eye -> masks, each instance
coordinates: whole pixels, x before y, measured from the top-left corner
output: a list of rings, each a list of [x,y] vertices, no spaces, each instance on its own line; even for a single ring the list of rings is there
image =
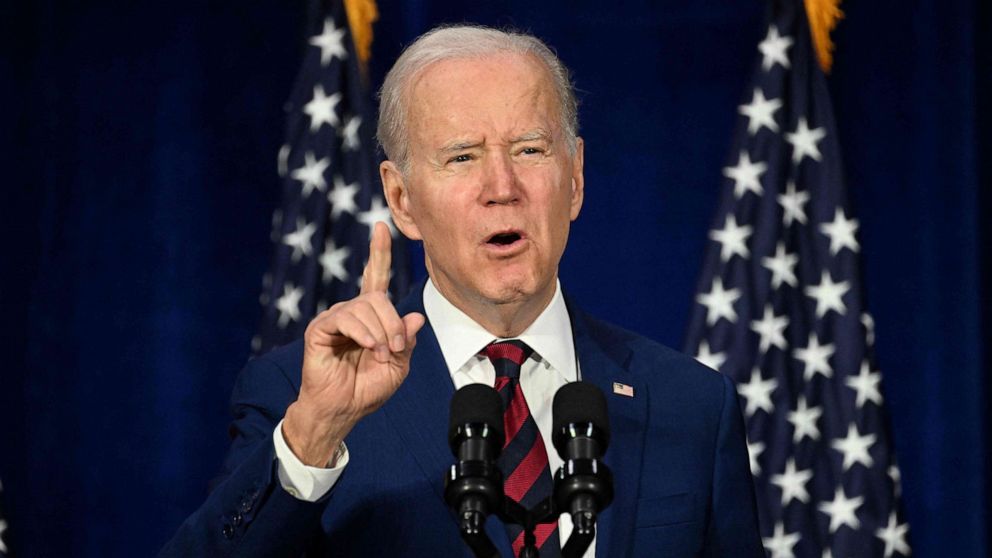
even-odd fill
[[[459,154],[449,159],[447,163],[459,163],[470,162],[473,157],[468,154]]]
[[[532,155],[544,153],[544,149],[537,147],[532,146],[528,146],[521,149],[520,153],[524,155]]]

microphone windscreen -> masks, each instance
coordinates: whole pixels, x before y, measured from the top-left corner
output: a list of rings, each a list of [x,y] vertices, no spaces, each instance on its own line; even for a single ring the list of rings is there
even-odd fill
[[[469,423],[483,423],[496,432],[500,440],[504,438],[503,415],[503,404],[498,392],[493,388],[484,384],[474,383],[467,385],[456,391],[451,401],[449,419],[449,440],[454,436],[458,428]]]
[[[553,400],[553,432],[557,433],[569,424],[576,423],[592,423],[606,437],[603,441],[603,450],[608,441],[610,429],[606,400],[601,390],[594,385],[587,382],[578,381],[566,384],[557,391]]]

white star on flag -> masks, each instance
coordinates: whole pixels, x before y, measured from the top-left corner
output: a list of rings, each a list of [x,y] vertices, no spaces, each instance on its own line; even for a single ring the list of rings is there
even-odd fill
[[[765,449],[766,445],[762,441],[752,442],[748,439],[747,444],[749,459],[749,465],[753,475],[757,477],[761,475],[761,467],[758,460],[761,454]]]
[[[887,470],[887,474],[892,481],[895,488],[896,495],[901,495],[901,474],[900,470],[897,465],[891,465]]]
[[[837,255],[843,248],[848,248],[853,252],[859,252],[859,245],[855,237],[855,233],[859,226],[858,219],[847,219],[842,209],[838,207],[836,209],[834,218],[832,222],[824,223],[819,226],[820,231],[829,237],[830,241],[830,251],[832,255]]]
[[[358,133],[362,120],[360,116],[352,116],[348,118],[347,117],[345,125],[340,132],[343,139],[342,150],[357,150],[360,146],[360,142]]]
[[[332,206],[331,215],[333,219],[337,219],[343,213],[354,214],[358,208],[355,201],[355,196],[358,192],[360,188],[357,182],[346,184],[341,176],[336,175],[334,178],[334,186],[328,195],[328,200]]]
[[[345,35],[345,28],[336,28],[332,18],[326,18],[324,22],[323,30],[321,34],[313,37],[309,40],[309,44],[318,47],[321,52],[321,65],[326,66],[331,60],[335,56],[342,60],[346,59],[347,55],[343,40]]]
[[[804,225],[807,221],[807,217],[805,213],[804,207],[810,198],[810,194],[805,191],[797,191],[794,181],[788,181],[786,187],[786,192],[777,196],[777,201],[783,208],[783,222],[785,227],[789,227],[794,221]]]
[[[301,315],[299,305],[304,293],[304,289],[296,287],[291,283],[287,282],[284,286],[284,294],[278,298],[275,305],[280,314],[278,320],[278,327],[283,328],[291,321],[298,321]]]
[[[739,394],[746,399],[746,403],[745,414],[750,418],[759,408],[769,414],[773,413],[774,407],[771,397],[772,392],[777,388],[778,382],[774,377],[767,380],[763,379],[760,369],[756,368],[752,370],[750,380],[746,383],[738,384],[737,389]]]
[[[707,307],[707,315],[706,320],[708,325],[713,325],[722,317],[733,323],[737,320],[737,314],[733,307],[734,302],[741,297],[739,289],[734,288],[729,290],[725,290],[722,281],[721,277],[714,277],[711,290],[707,293],[701,293],[696,297],[697,302]]]
[[[786,51],[794,42],[792,38],[787,36],[780,36],[777,27],[773,25],[769,27],[766,38],[759,44],[758,48],[763,58],[762,65],[763,70],[769,71],[776,63],[787,69],[790,67],[790,62],[788,57]]]
[[[330,282],[332,278],[336,279],[343,282],[348,280],[349,274],[344,265],[351,253],[350,247],[344,246],[338,248],[330,238],[325,244],[325,248],[318,261],[323,268],[322,279],[324,283]]]
[[[786,248],[784,242],[780,241],[776,243],[776,254],[772,257],[762,257],[762,265],[772,273],[771,282],[772,289],[777,289],[784,283],[794,287],[798,285],[797,279],[794,269],[798,261],[798,256],[794,254],[786,252]]]
[[[298,262],[303,255],[309,256],[312,252],[312,237],[316,229],[316,225],[312,223],[306,223],[301,217],[297,221],[297,228],[294,232],[286,234],[283,238],[283,243],[293,249],[291,258],[294,262]]]
[[[835,533],[842,525],[846,525],[853,529],[858,529],[860,526],[860,521],[856,515],[856,511],[862,504],[864,500],[861,496],[848,499],[842,487],[839,486],[836,488],[834,500],[828,502],[824,502],[818,505],[818,509],[822,512],[830,516],[830,521],[829,530],[831,534]]]
[[[817,422],[822,413],[822,407],[816,407],[808,408],[806,400],[804,396],[800,396],[797,402],[797,407],[795,411],[790,411],[787,416],[787,420],[794,426],[793,438],[793,442],[798,443],[807,437],[814,441],[819,440],[820,433]]]
[[[842,300],[844,296],[850,289],[850,283],[846,281],[834,283],[828,271],[825,268],[821,273],[821,279],[820,283],[805,288],[804,291],[806,295],[816,300],[816,314],[817,318],[822,318],[828,312],[832,310],[842,315],[846,313],[846,306]]]
[[[277,172],[280,177],[284,177],[288,171],[288,161],[291,151],[291,145],[285,144],[280,147],[277,156]]]
[[[291,173],[291,178],[302,182],[302,195],[305,199],[315,188],[323,192],[326,188],[326,183],[323,173],[330,164],[330,157],[324,157],[318,161],[312,152],[308,151],[305,154],[305,162],[303,166],[296,169]]]
[[[846,438],[835,438],[831,443],[831,447],[843,454],[843,469],[845,472],[856,463],[860,463],[866,467],[871,467],[874,461],[869,452],[876,439],[876,435],[872,434],[860,435],[855,424],[850,424]]]
[[[863,407],[865,402],[870,401],[877,405],[881,405],[883,401],[882,395],[879,390],[879,384],[881,380],[881,374],[878,372],[870,372],[870,365],[868,360],[864,360],[861,365],[859,374],[856,376],[851,376],[845,379],[845,384],[856,391],[856,405],[859,409]]]
[[[778,125],[774,118],[774,114],[782,105],[781,99],[765,99],[763,92],[760,88],[755,88],[751,103],[738,106],[738,112],[748,118],[748,134],[755,135],[764,126],[774,133],[779,131]]]
[[[342,97],[341,92],[336,92],[327,97],[322,86],[318,84],[313,88],[313,98],[303,107],[303,112],[310,117],[310,131],[315,132],[325,123],[335,128],[340,124],[336,109],[337,104],[341,101]]]
[[[760,196],[764,192],[760,182],[760,176],[767,171],[767,164],[763,162],[752,162],[748,153],[742,149],[736,166],[723,168],[723,175],[728,178],[732,179],[735,183],[734,194],[736,198],[742,197],[746,192],[750,191]]]
[[[860,320],[866,331],[866,342],[869,346],[873,346],[875,341],[875,325],[872,317],[869,313],[865,312],[861,314]]]
[[[697,353],[694,358],[701,363],[715,370],[719,370],[725,361],[726,359],[725,354],[721,352],[716,353],[712,353],[709,344],[705,339],[700,344]]]
[[[877,529],[875,535],[885,543],[884,558],[891,558],[895,552],[905,556],[910,556],[911,550],[906,540],[909,528],[909,524],[898,524],[896,513],[893,511],[889,514],[888,525],[884,528]]]
[[[773,536],[762,539],[763,546],[770,554],[770,558],[795,558],[793,548],[799,541],[801,537],[798,532],[790,533],[785,532],[783,523],[780,521],[775,524]]]
[[[771,476],[771,482],[779,487],[782,491],[782,506],[785,507],[794,499],[806,504],[809,500],[809,494],[805,485],[812,478],[813,474],[811,470],[797,470],[795,459],[791,456],[787,461],[784,473]]]
[[[752,233],[753,229],[750,225],[739,226],[734,215],[728,215],[725,222],[724,228],[710,231],[709,237],[721,244],[721,260],[725,262],[730,260],[735,254],[747,259],[751,255],[746,244],[748,238]]]
[[[760,336],[759,346],[759,350],[763,355],[772,345],[782,350],[787,350],[787,345],[784,336],[784,331],[789,323],[788,315],[775,316],[771,303],[766,303],[763,316],[761,320],[756,320],[751,322],[751,329]]]
[[[357,221],[367,226],[369,230],[369,238],[371,238],[375,223],[381,221],[385,223],[388,227],[392,236],[396,236],[396,228],[392,221],[390,212],[388,206],[384,205],[381,199],[374,197],[371,202],[369,211],[359,212],[356,217]]]
[[[793,357],[804,362],[804,380],[808,382],[818,373],[827,378],[833,377],[833,371],[828,361],[835,351],[834,344],[830,343],[823,345],[820,344],[818,336],[814,333],[810,331],[807,347],[796,348],[793,352]]]
[[[807,119],[804,117],[800,117],[795,131],[790,133],[785,133],[786,141],[793,145],[792,159],[793,163],[799,164],[804,157],[809,157],[816,161],[820,161],[822,157],[819,149],[817,143],[825,137],[827,131],[823,127],[812,129],[808,127]]]

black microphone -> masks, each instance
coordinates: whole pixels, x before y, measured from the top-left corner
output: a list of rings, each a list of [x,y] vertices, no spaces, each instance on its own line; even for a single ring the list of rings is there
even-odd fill
[[[490,386],[479,384],[469,384],[458,390],[451,400],[448,437],[451,449],[458,462],[451,467],[445,480],[445,501],[457,513],[462,536],[478,556],[498,555],[484,531],[484,524],[488,515],[501,509],[503,498],[502,476],[495,462],[502,450],[505,436],[503,426],[503,404],[498,392]]]
[[[553,428],[552,439],[554,446],[564,462],[555,479],[555,503],[558,509],[571,514],[574,527],[573,534],[563,552],[570,549],[574,537],[576,545],[588,546],[595,532],[595,522],[597,514],[609,505],[613,498],[613,479],[610,471],[601,460],[609,444],[610,432],[606,401],[602,392],[595,385],[585,382],[575,382],[567,384],[558,390],[553,399]]]

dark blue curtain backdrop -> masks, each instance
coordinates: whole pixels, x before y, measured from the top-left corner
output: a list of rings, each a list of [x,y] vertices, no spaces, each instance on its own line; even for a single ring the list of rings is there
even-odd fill
[[[0,259],[0,468],[13,548],[23,556],[137,556],[153,554],[201,500],[226,448],[226,402],[257,322],[261,275],[270,258],[269,219],[279,194],[275,157],[283,134],[282,110],[304,47],[305,1],[72,3],[36,0],[0,6]],[[847,1],[836,39],[836,66],[830,81],[849,181],[860,223],[869,304],[877,323],[877,344],[904,482],[904,497],[916,556],[988,556],[989,390],[992,175],[992,13],[984,0]],[[530,29],[557,47],[581,90],[582,133],[587,139],[587,200],[561,269],[565,287],[592,312],[679,348],[737,114],[764,25],[762,0],[485,2],[381,0],[371,77],[376,86],[403,44],[439,22],[472,21]]]

